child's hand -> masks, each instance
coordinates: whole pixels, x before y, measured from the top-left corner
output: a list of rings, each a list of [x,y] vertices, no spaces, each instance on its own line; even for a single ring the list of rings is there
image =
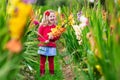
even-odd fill
[[[50,39],[53,39],[55,37],[51,34],[50,33],[48,38]]]
[[[46,40],[45,43],[49,43],[49,40]]]

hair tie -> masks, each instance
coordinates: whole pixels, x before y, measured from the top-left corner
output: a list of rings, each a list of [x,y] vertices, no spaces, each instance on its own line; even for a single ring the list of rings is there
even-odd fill
[[[45,13],[46,16],[49,16],[50,14],[49,10],[48,12],[47,10]]]

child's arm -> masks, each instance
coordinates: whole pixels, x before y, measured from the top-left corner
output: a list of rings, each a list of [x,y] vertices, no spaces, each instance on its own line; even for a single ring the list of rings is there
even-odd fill
[[[38,33],[38,40],[43,42],[44,40],[45,42],[45,38],[41,35],[43,35],[43,26],[39,26],[38,31],[37,35]]]

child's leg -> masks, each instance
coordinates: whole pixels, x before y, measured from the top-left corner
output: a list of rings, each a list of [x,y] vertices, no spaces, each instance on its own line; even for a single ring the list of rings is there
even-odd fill
[[[45,68],[46,56],[42,55],[40,55],[40,75],[46,74],[45,73]]]
[[[49,70],[51,74],[54,74],[54,56],[50,56],[48,57],[49,65]]]

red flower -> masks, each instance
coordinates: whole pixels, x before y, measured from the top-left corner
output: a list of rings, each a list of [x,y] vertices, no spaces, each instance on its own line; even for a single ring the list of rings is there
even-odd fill
[[[47,10],[45,13],[46,16],[49,16],[50,14],[49,10],[48,12]]]

